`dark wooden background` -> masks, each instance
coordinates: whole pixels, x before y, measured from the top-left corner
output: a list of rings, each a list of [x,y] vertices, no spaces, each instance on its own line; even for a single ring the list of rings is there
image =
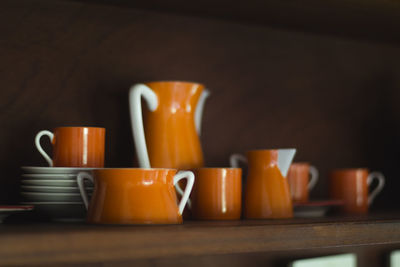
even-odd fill
[[[107,129],[106,166],[134,166],[134,152],[127,99],[129,87],[138,82],[160,80],[184,80],[204,83],[213,92],[206,104],[201,138],[207,166],[227,166],[229,154],[257,148],[276,148],[295,147],[299,150],[295,160],[308,161],[320,168],[321,178],[312,194],[313,198],[327,198],[327,175],[331,169],[338,167],[364,167],[381,171],[386,175],[387,183],[383,192],[376,200],[373,209],[399,209],[398,191],[400,187],[398,169],[400,142],[400,48],[398,44],[363,41],[309,33],[287,31],[266,26],[119,7],[80,2],[12,0],[1,1],[0,16],[0,162],[2,170],[0,181],[0,203],[17,203],[19,198],[20,165],[46,166],[45,162],[34,147],[34,137],[38,131],[59,126],[101,126]]]

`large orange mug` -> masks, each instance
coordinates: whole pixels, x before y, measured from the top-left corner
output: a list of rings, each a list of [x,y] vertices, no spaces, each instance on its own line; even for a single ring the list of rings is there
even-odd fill
[[[53,132],[47,130],[43,130],[38,133],[35,138],[35,143],[36,147],[48,163],[50,167],[104,167],[105,141],[105,128],[93,127],[60,127],[54,129]],[[50,139],[53,147],[53,158],[50,157],[43,149],[40,143],[40,138],[47,135]]]
[[[307,202],[309,199],[309,192],[313,189],[316,184],[318,180],[319,174],[318,170],[313,166],[308,163],[304,162],[297,162],[291,164],[287,177],[292,198],[293,202]]]
[[[230,159],[231,167],[237,167],[240,161],[248,162],[248,173],[246,181],[244,199],[244,217],[250,219],[283,218],[289,218],[293,217],[293,210],[292,201],[286,176],[290,165],[296,152],[296,149],[276,149],[274,150],[254,150],[246,152],[246,157],[239,154],[233,154]]]
[[[93,170],[91,174],[86,172],[82,172],[78,174],[77,179],[78,186],[84,203],[88,210],[87,217],[87,222],[101,224],[177,224],[182,223],[182,213],[189,198],[194,182],[194,176],[192,172],[188,171],[183,171],[179,172],[175,169],[155,169],[127,168],[106,168]],[[177,198],[175,189],[175,185],[182,179],[187,179],[187,185],[181,199],[179,204],[177,204]],[[94,188],[90,203],[84,185],[84,179],[91,180],[94,184]]]
[[[129,95],[130,111],[132,123],[132,129],[138,162],[141,168],[165,168],[188,169],[202,167],[204,163],[202,150],[199,137],[204,103],[209,93],[202,84],[196,83],[176,81],[163,81],[159,82],[151,82],[144,84],[136,84],[131,87]],[[145,123],[143,123],[141,97],[147,102],[149,109],[145,109]]]
[[[193,170],[196,178],[191,196],[191,206],[192,216],[194,219],[207,220],[233,220],[240,219],[241,213],[241,208],[242,176],[241,178],[242,172],[240,168],[199,168]]]
[[[330,175],[330,194],[331,198],[336,199],[343,200],[344,204],[342,207],[343,212],[353,214],[364,214],[368,212],[368,208],[372,203],[376,196],[380,193],[384,186],[385,180],[384,176],[379,172],[373,172],[369,173],[368,169],[362,168],[357,168],[353,169],[340,169],[332,171]],[[369,187],[374,179],[378,179],[378,186],[369,194]]]

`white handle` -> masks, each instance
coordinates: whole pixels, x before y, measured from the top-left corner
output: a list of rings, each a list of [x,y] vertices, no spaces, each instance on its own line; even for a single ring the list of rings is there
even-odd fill
[[[233,168],[238,168],[240,167],[239,164],[241,162],[247,165],[248,162],[246,157],[244,155],[240,154],[232,154],[230,157],[230,166]]]
[[[385,184],[385,178],[383,174],[379,172],[373,172],[369,174],[367,180],[367,184],[369,187],[374,179],[378,179],[378,184],[376,188],[371,192],[368,198],[368,205],[371,205],[375,198],[382,190]]]
[[[182,197],[184,194],[184,192],[182,188],[181,188],[179,183],[176,183],[175,186],[175,188],[181,198],[182,198]],[[187,202],[187,205],[190,210],[192,207],[191,200],[190,197]]]
[[[210,94],[209,90],[205,89],[204,89],[198,101],[194,116],[195,116],[195,125],[198,136],[200,136],[201,132],[201,125],[203,112],[204,106],[206,100],[209,96]]]
[[[192,190],[195,178],[193,172],[189,171],[180,171],[174,176],[173,181],[174,185],[177,185],[180,180],[186,178],[187,180],[187,182],[185,190],[182,195],[182,197],[178,207],[179,207],[179,212],[181,216],[182,214],[184,209],[189,199],[190,194]],[[179,188],[179,187],[180,186],[176,187]]]
[[[314,166],[310,166],[309,169],[310,176],[310,180],[308,186],[309,191],[311,191],[313,189],[317,182],[319,178],[319,174],[318,169]]]
[[[156,94],[147,86],[143,84],[137,84],[130,87],[129,98],[130,111],[131,119],[132,129],[136,151],[138,159],[139,166],[142,168],[151,168],[146,144],[143,122],[141,102],[141,97],[143,97],[147,103],[150,111],[156,110],[158,105],[158,99]]]
[[[40,153],[45,159],[48,163],[50,167],[53,167],[53,161],[48,154],[44,151],[42,147],[41,148],[40,140],[42,136],[48,136],[51,142],[53,140],[54,136],[55,135],[51,132],[47,130],[42,130],[36,135],[35,139],[35,143],[36,147]]]
[[[94,180],[92,175],[86,172],[80,172],[77,176],[77,182],[80,193],[86,209],[88,209],[89,203],[88,197],[85,189],[84,180],[87,179],[94,183]]]

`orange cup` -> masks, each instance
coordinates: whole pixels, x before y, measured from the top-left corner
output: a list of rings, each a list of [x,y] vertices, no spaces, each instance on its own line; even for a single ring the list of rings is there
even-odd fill
[[[196,179],[191,196],[191,205],[192,215],[194,219],[207,220],[235,220],[240,219],[241,213],[241,199],[242,183],[241,178],[242,172],[240,168],[199,168],[193,170]]]
[[[40,131],[35,138],[35,143],[38,150],[48,163],[50,167],[104,167],[105,135],[105,128],[91,127],[58,127],[60,128],[55,128],[53,132],[46,130]],[[50,139],[53,146],[53,159],[44,151],[40,144],[40,140],[42,136],[48,136]]]
[[[344,204],[342,207],[342,212],[353,214],[367,214],[369,206],[377,195],[384,187],[385,179],[381,173],[377,172],[369,173],[368,169],[362,168],[356,169],[340,169],[332,171],[330,175],[330,196],[334,199],[343,200]],[[369,195],[369,187],[374,179],[378,179],[378,185]]]
[[[307,202],[309,199],[309,191],[311,191],[316,184],[318,180],[318,170],[313,166],[308,163],[302,162],[298,162],[296,163],[292,163],[289,170],[287,177],[291,194],[292,200],[295,202]]]
[[[88,210],[87,217],[87,223],[106,224],[177,224],[182,223],[182,213],[189,198],[194,182],[194,176],[192,172],[188,171],[178,172],[174,169],[107,168],[93,170],[92,174],[85,172],[79,173],[77,177],[78,186],[84,203]],[[180,180],[187,178],[187,186],[178,205],[177,200],[175,186]],[[84,179],[91,180],[94,184],[94,190],[89,204],[88,197],[84,187]]]

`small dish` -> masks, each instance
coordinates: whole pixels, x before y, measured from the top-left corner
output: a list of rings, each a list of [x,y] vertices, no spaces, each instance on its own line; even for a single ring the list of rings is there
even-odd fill
[[[5,218],[14,213],[18,213],[28,211],[30,211],[35,207],[31,205],[19,205],[17,206],[0,206],[0,223],[2,223],[3,222]]]
[[[294,217],[321,217],[326,216],[327,212],[332,208],[336,206],[340,206],[344,204],[343,201],[339,200],[324,200],[320,201],[298,202],[293,203],[294,209]]]
[[[21,188],[24,192],[32,192],[51,193],[79,193],[79,189],[76,185],[76,187],[65,187],[45,186],[28,186],[22,185]],[[93,187],[84,187],[89,191],[93,191]]]
[[[78,193],[47,193],[27,192],[21,192],[21,196],[27,201],[40,202],[81,202],[82,200],[81,195]]]
[[[30,186],[47,186],[66,187],[77,187],[78,186],[76,180],[72,179],[60,179],[56,180],[48,179],[23,179],[22,178],[21,183],[24,187],[25,185]],[[93,186],[93,183],[89,181],[85,180],[85,183],[88,187]]]
[[[83,168],[63,167],[42,167],[26,166],[22,166],[21,168],[25,173],[38,174],[76,174],[82,171],[90,171],[97,168]]]
[[[78,174],[22,174],[22,177],[27,179],[39,179],[56,180],[60,179],[65,180],[72,180],[76,179],[77,175]]]

